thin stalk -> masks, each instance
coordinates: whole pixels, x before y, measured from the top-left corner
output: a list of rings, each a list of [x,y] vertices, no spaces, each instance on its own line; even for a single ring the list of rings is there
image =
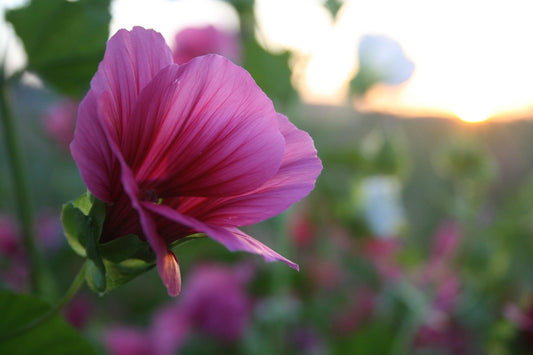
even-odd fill
[[[8,99],[7,87],[4,75],[4,67],[0,64],[0,110],[7,153],[15,189],[18,210],[18,214],[21,226],[22,237],[24,245],[29,257],[30,275],[32,290],[39,292],[43,289],[43,284],[42,270],[40,258],[35,245],[35,241],[33,233],[33,216],[28,192],[26,176],[22,162],[20,148],[17,139],[15,126]]]
[[[57,314],[74,296],[79,290],[83,284],[85,279],[85,271],[87,263],[85,262],[82,266],[78,273],[64,295],[55,306],[54,306],[47,312],[40,317],[30,322],[18,329],[10,333],[0,335],[0,341],[11,339],[24,334],[28,332],[42,324]]]

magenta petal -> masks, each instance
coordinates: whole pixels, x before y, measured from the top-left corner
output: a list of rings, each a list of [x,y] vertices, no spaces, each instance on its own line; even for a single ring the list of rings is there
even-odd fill
[[[80,105],[76,127],[75,136],[70,146],[72,155],[80,171],[81,176],[91,193],[101,200],[110,203],[113,199],[113,188],[119,184],[118,175],[118,163],[111,151],[103,128],[98,117],[98,105],[96,96],[94,92],[89,92]]]
[[[162,280],[168,291],[169,295],[174,296],[179,294],[181,286],[181,279],[179,267],[175,255],[171,252],[167,250],[166,243],[163,238],[158,235],[157,231],[157,227],[153,219],[148,212],[144,210],[139,199],[139,189],[131,170],[127,165],[115,141],[109,137],[107,130],[104,130],[111,149],[120,164],[121,172],[121,180],[124,190],[129,197],[132,206],[138,213],[143,231],[150,245],[156,254],[158,271]],[[106,112],[105,108],[110,106],[105,103],[110,100],[110,95],[106,93],[100,98],[100,107],[104,108],[100,111],[100,115],[104,120]]]
[[[129,139],[122,147],[126,160],[134,172],[137,181],[147,190],[154,190],[158,197],[183,196],[226,196],[247,192],[260,186],[277,172],[281,163],[286,143],[278,128],[277,115],[271,102],[256,84],[248,73],[228,60],[218,55],[208,55],[195,58],[182,66],[172,65],[162,70],[141,93],[133,115],[123,135]]]
[[[209,199],[185,198],[178,202],[176,207],[188,215],[195,216],[208,223],[223,226],[241,226],[253,224],[274,216],[285,210],[291,205],[306,196],[314,188],[315,182],[322,169],[322,165],[310,135],[294,126],[285,116],[278,114],[279,127],[286,141],[286,147],[281,166],[278,173],[261,186],[248,193],[229,198]]]
[[[298,265],[282,256],[258,241],[236,228],[224,228],[212,225],[208,225],[188,216],[183,215],[169,207],[164,205],[160,205],[149,202],[141,202],[141,205],[147,210],[180,224],[185,225],[199,232],[204,233],[214,240],[222,244],[231,251],[243,251],[261,255],[267,262],[278,261],[282,261],[292,268],[299,270]]]
[[[103,92],[109,92],[112,99],[110,103],[115,115],[108,117],[117,137],[122,137],[122,132],[128,124],[128,120],[134,107],[140,92],[161,69],[173,63],[172,53],[161,34],[139,27],[134,27],[132,31],[120,30],[108,41],[105,54],[91,83],[91,88],[98,96]]]

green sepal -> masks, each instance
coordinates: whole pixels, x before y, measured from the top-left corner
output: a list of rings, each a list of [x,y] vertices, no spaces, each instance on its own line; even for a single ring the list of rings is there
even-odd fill
[[[149,270],[155,266],[155,262],[149,262],[139,259],[128,259],[119,263],[115,263],[105,260],[104,261],[107,273],[106,274],[106,290],[102,293],[106,293],[117,288],[133,279],[143,273]]]
[[[169,247],[169,249],[173,249],[175,247],[180,246],[191,241],[207,237],[206,234],[202,233],[196,233],[186,237],[178,239],[170,244]]]
[[[75,200],[67,203],[63,205],[61,217],[68,242],[75,252],[82,256],[87,257],[90,261],[86,278],[88,283],[101,292],[105,291],[106,287],[106,270],[102,258],[98,249],[98,244],[105,219],[105,203],[95,198],[90,192],[87,192]]]
[[[142,240],[137,235],[131,234],[126,235],[126,236],[118,238],[98,246],[99,251],[103,258],[113,263],[119,263],[129,259],[138,259],[147,262],[155,262],[156,257],[150,246],[147,242]]]
[[[151,268],[155,265],[156,257],[148,242],[141,239],[136,235],[130,234],[117,238],[105,243],[99,243],[106,215],[106,204],[94,197],[90,192],[86,192],[77,199],[64,204],[62,211],[62,219],[66,237],[70,245],[77,254],[88,259],[85,275],[87,283],[92,290],[102,295],[118,287]]]
[[[74,206],[73,202],[70,202],[63,205],[61,214],[61,218],[63,225],[64,233],[66,237],[67,241],[73,250],[79,255],[86,258],[86,251],[84,246],[80,241],[80,235],[83,233],[82,230],[86,225],[86,220],[87,216],[83,214],[81,210]]]
[[[94,291],[100,294],[104,293],[107,287],[106,280],[106,274],[105,266],[103,260],[101,266],[97,266],[91,259],[86,262],[85,279],[89,287]],[[102,271],[101,267],[103,269],[103,273]]]

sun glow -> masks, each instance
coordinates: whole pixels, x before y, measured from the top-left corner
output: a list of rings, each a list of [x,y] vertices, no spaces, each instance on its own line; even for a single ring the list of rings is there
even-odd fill
[[[467,1],[453,0],[438,3],[421,0],[377,0],[371,1],[347,0],[332,23],[319,22],[322,35],[314,38],[312,44],[296,63],[302,74],[298,78],[299,88],[304,100],[315,103],[335,103],[346,102],[348,77],[357,71],[356,51],[360,37],[367,34],[381,34],[389,36],[400,43],[408,57],[415,62],[415,72],[407,83],[397,88],[383,86],[374,88],[366,96],[364,100],[357,100],[358,108],[419,116],[437,113],[471,122],[479,122],[487,119],[504,118],[519,112],[531,116],[533,100],[533,48],[528,45],[533,28],[529,16],[533,7],[529,1],[513,0],[506,2]],[[298,28],[303,18],[310,22],[310,14],[317,14],[316,10],[308,12],[302,1],[298,1],[300,9],[289,24],[294,28]],[[289,31],[278,27],[277,32]],[[316,7],[317,1],[309,1],[312,5]],[[297,0],[287,0],[284,4]],[[301,43],[311,43],[307,39]]]

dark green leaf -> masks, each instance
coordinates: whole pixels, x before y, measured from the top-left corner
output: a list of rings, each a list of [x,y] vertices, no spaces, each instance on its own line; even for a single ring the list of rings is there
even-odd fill
[[[95,352],[82,336],[73,329],[59,316],[54,316],[35,328],[23,334],[11,339],[0,341],[0,354],[94,354]],[[19,329],[47,312],[51,308],[43,301],[30,295],[16,294],[10,292],[2,291],[0,295],[0,334],[6,335]]]
[[[21,38],[28,57],[28,68],[37,73],[61,92],[70,96],[81,97],[88,88],[90,80],[103,56],[107,39],[109,35],[108,31],[110,19],[109,6],[110,0],[80,0],[76,1],[56,0],[32,0],[28,6],[6,12],[6,19],[12,23],[17,34]]]

